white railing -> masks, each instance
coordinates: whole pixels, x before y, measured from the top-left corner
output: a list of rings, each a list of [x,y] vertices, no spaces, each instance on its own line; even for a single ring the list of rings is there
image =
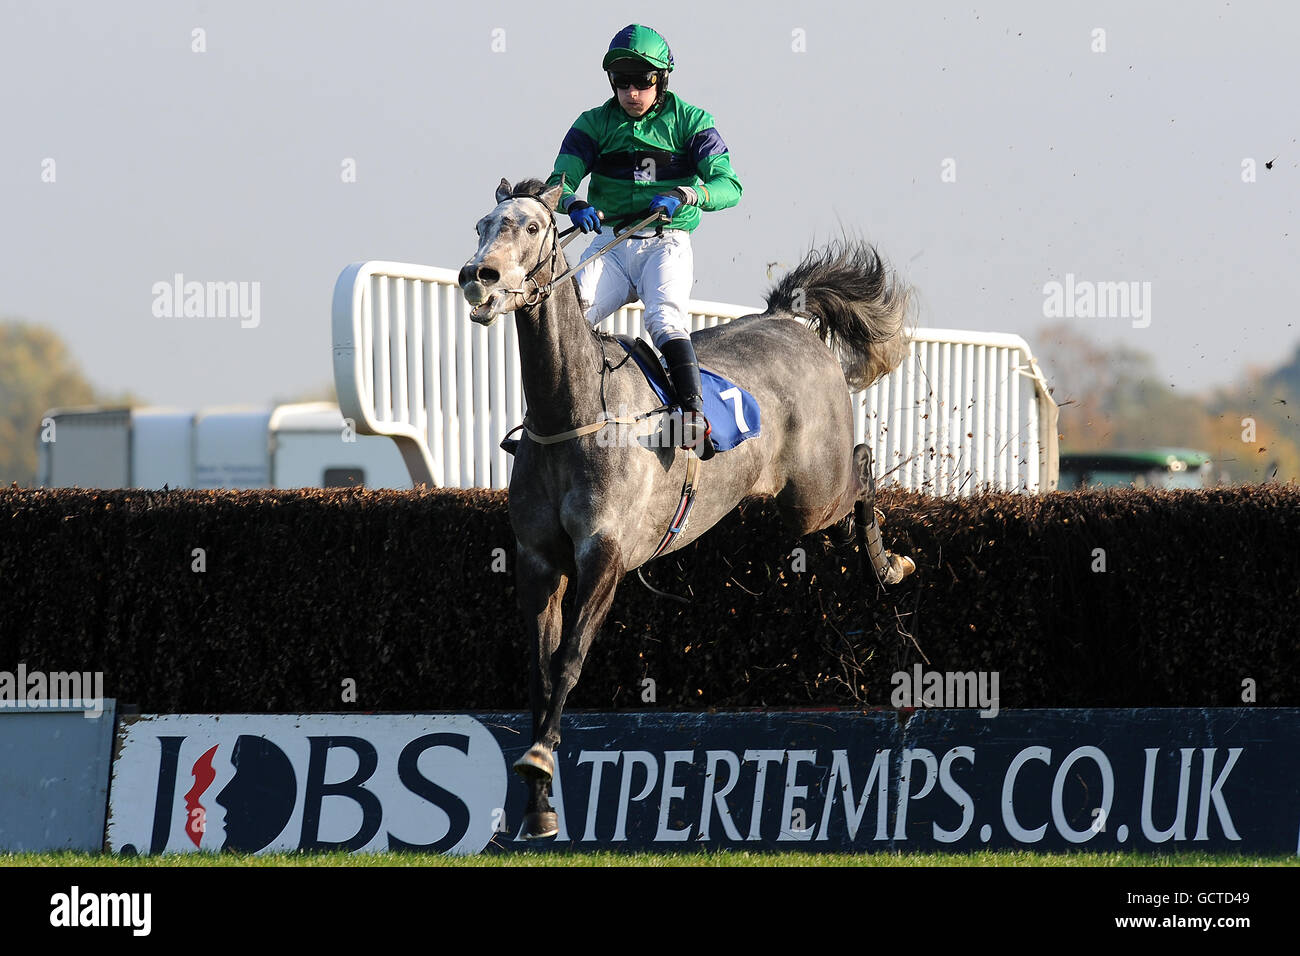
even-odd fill
[[[360,433],[391,436],[398,444],[415,485],[506,488],[513,459],[497,446],[502,436],[522,420],[524,408],[514,322],[507,318],[486,329],[471,322],[453,270],[373,260],[348,266],[337,280],[332,308],[334,366],[340,409]],[[879,484],[943,495],[963,495],[985,490],[1038,492],[1055,489],[1057,472],[1057,408],[1026,342],[1016,335],[928,329],[914,331],[909,357],[893,372],[854,397],[855,441],[870,443]],[[690,303],[693,331],[713,326],[762,309],[695,300]],[[642,335],[642,309],[638,303],[625,307],[600,325],[606,331]]]

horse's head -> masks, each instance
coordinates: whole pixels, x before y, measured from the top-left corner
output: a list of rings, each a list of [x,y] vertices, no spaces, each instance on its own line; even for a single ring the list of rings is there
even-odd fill
[[[497,206],[476,224],[479,243],[476,253],[459,271],[459,284],[471,307],[470,318],[478,324],[490,325],[499,315],[533,303],[525,283],[533,282],[533,290],[550,280],[557,262],[562,269],[565,261],[559,249],[554,213],[563,188],[562,184],[547,188],[540,180],[525,180],[513,187],[503,178],[495,193]]]

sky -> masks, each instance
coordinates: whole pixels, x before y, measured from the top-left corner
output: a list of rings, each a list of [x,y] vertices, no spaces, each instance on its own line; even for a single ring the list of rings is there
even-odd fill
[[[491,209],[497,181],[548,176],[563,136],[578,114],[611,95],[599,65],[611,37],[629,22],[645,22],[666,36],[677,60],[669,88],[712,114],[745,190],[737,207],[705,215],[694,235],[695,298],[756,305],[783,269],[843,231],[871,240],[918,292],[920,326],[1017,333],[1043,352],[1041,328],[1063,319],[1105,347],[1124,345],[1153,354],[1162,381],[1194,393],[1287,360],[1300,342],[1298,260],[1300,7],[1280,2],[987,3],[724,3],[316,2],[0,2],[0,317],[41,323],[57,331],[96,388],[183,407],[290,399],[326,388],[332,379],[330,300],[336,276],[352,261],[383,259],[457,268],[475,251],[474,222]],[[177,273],[187,281],[235,283],[257,301],[257,319],[186,317],[161,300]]]

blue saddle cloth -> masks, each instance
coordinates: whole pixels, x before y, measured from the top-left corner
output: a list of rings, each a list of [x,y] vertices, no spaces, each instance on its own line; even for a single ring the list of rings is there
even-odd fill
[[[744,441],[761,434],[761,418],[758,403],[750,393],[701,365],[700,370],[703,398],[703,410],[712,430],[711,437],[716,450],[720,452],[732,449]],[[652,388],[663,404],[674,404],[675,400],[671,390],[668,374],[661,361],[642,343],[643,348],[634,347],[637,340],[622,336],[615,336],[620,345],[628,351],[641,369]]]

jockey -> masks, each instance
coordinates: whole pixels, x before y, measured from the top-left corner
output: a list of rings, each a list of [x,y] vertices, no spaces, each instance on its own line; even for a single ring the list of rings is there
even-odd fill
[[[615,95],[600,106],[581,114],[563,139],[548,185],[564,184],[559,206],[582,231],[598,233],[581,256],[580,264],[613,240],[614,233],[658,210],[670,218],[652,232],[634,236],[576,273],[578,296],[593,326],[638,297],[644,302],[646,330],[665,359],[682,411],[682,448],[694,448],[701,458],[712,457],[711,429],[703,414],[699,367],[689,332],[687,305],[693,283],[693,257],[689,234],[699,225],[700,213],[736,206],[743,189],[730,164],[729,153],[708,112],[687,103],[666,88],[674,63],[668,44],[655,30],[635,24],[625,27],[612,40],[601,64]],[[577,198],[573,189],[590,173],[587,201]],[[609,231],[603,231],[599,214],[605,215]]]

